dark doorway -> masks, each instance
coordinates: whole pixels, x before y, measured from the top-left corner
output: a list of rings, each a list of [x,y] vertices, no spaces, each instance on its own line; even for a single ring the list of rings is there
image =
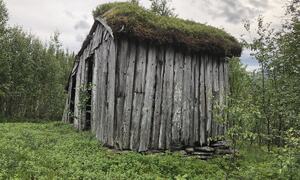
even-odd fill
[[[86,105],[86,117],[85,126],[85,130],[89,130],[91,129],[92,113],[91,115],[92,105],[92,93],[93,83],[92,85],[93,79],[93,73],[94,59],[91,57],[86,60],[86,68],[87,88],[87,93],[88,97]]]
[[[74,74],[74,76],[73,74],[71,78],[72,82],[71,92],[70,107],[70,123],[74,124],[72,123],[74,123],[74,118],[75,102],[76,86],[76,74]]]

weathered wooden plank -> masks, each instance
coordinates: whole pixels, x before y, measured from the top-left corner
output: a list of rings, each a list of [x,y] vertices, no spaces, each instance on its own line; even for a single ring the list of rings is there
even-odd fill
[[[205,91],[206,87],[205,89],[205,56],[202,55],[200,58],[200,113],[199,111],[200,115],[200,144],[201,146],[207,142],[206,129],[206,106]]]
[[[92,41],[92,50],[94,50],[99,47],[100,44],[102,44],[102,40],[103,30],[104,32],[103,26],[99,24],[97,27],[96,31],[95,32],[94,37]]]
[[[197,59],[196,59],[195,55],[191,54],[191,72],[190,89],[190,117],[189,134],[189,145],[192,146],[194,145],[196,137],[195,134],[195,121],[194,117],[195,107],[195,73],[196,63]]]
[[[77,75],[76,80],[76,87],[75,102],[74,119],[74,127],[80,130],[81,121],[82,109],[81,100],[80,96],[82,91],[82,85],[83,87],[82,80],[82,76],[85,63],[84,62],[82,58],[80,56],[80,61],[79,63]]]
[[[181,138],[185,145],[189,145],[190,129],[191,119],[192,115],[191,106],[191,55],[187,54],[185,55],[184,66],[184,74],[183,93],[183,102],[182,100],[183,106],[182,111],[183,115],[182,130],[182,138]]]
[[[92,81],[93,86],[92,87],[92,106],[91,110],[92,116],[93,122],[92,120],[91,129],[92,133],[96,134],[96,133],[98,126],[99,122],[98,105],[98,96],[97,90],[99,87],[98,81],[99,67],[99,62],[98,55],[96,52],[94,55],[93,76]]]
[[[130,149],[138,151],[139,147],[140,133],[140,124],[142,113],[143,103],[145,91],[145,85],[147,58],[147,45],[143,43],[140,43],[137,50],[137,57],[135,73],[135,79],[133,103],[132,112],[132,118],[130,142]]]
[[[125,81],[126,83],[124,89],[125,87],[125,97],[123,115],[123,128],[122,126],[123,134],[123,141],[122,141],[124,150],[125,149],[129,149],[130,145],[130,131],[131,119],[132,109],[134,81],[135,66],[136,58],[136,44],[133,40],[133,42],[129,42],[130,47],[127,52],[126,57],[128,64],[124,75],[126,80]]]
[[[201,106],[200,108],[200,57],[197,55],[196,54],[194,59],[193,57],[194,65],[193,63],[194,73],[194,86],[195,91],[194,98],[194,122],[193,126],[194,130],[194,141],[197,143],[201,142],[200,141],[200,134],[199,136],[200,128],[200,114],[199,114]]]
[[[223,118],[224,116],[224,91],[225,93],[224,88],[224,65],[223,67],[224,63],[224,59],[222,58],[220,58],[219,69],[219,85],[220,89],[219,94],[219,101],[221,109],[220,110],[220,114]],[[224,135],[224,127],[223,125],[219,128],[221,128],[220,133],[220,135]]]
[[[229,76],[229,63],[227,58],[226,57],[224,64],[224,86],[225,94],[224,92],[225,96],[225,106],[228,106],[228,98],[229,97],[226,97],[230,95],[230,91]],[[225,114],[225,119],[228,120],[228,114]],[[225,132],[226,130],[226,129],[228,125],[226,126],[225,127]]]
[[[118,45],[117,66],[117,95],[116,116],[117,128],[116,126],[117,132],[115,146],[120,149],[123,149],[123,114],[125,98],[126,74],[129,62],[127,58],[129,50],[129,43],[127,39],[120,39]]]
[[[107,126],[108,124],[107,130],[108,136],[107,134],[108,140],[107,144],[112,147],[114,144],[114,137],[115,113],[115,89],[116,69],[116,49],[114,40],[111,38],[108,42],[109,50],[109,54],[107,58],[108,64],[108,69],[107,88],[107,104],[108,102],[107,109]]]
[[[97,91],[98,91],[99,101],[99,110],[98,108],[99,114],[99,127],[97,133],[97,135],[99,139],[102,143],[106,145],[107,143],[107,121],[106,117],[107,113],[107,76],[108,72],[107,63],[107,59],[109,47],[109,43],[105,42],[96,50],[99,56],[99,77],[98,81],[99,87]]]
[[[144,100],[144,105],[142,111],[143,114],[141,122],[140,145],[139,150],[140,152],[147,151],[149,147],[150,143],[151,131],[152,120],[153,118],[154,104],[155,86],[156,66],[156,51],[155,47],[151,46],[150,46],[148,50],[148,59],[146,77],[145,95]]]
[[[205,77],[206,95],[206,112],[207,122],[206,126],[207,136],[210,137],[211,137],[212,133],[211,128],[212,130],[212,61],[210,56],[206,56],[206,67],[205,71],[206,75]]]
[[[160,129],[159,144],[159,148],[162,149],[168,149],[170,148],[171,140],[171,133],[172,113],[173,92],[173,87],[174,67],[174,49],[170,48],[167,48],[166,51],[165,60],[165,64],[163,92],[162,112],[162,116]]]
[[[213,109],[212,110],[212,138],[216,137],[218,134],[218,124],[215,117],[219,115],[213,113],[217,113],[217,107],[219,104],[219,81],[218,64],[218,57],[212,57],[212,69],[213,79],[212,77],[213,83],[213,94],[212,101],[213,99],[212,105]]]
[[[180,148],[177,146],[181,146],[180,135],[181,135],[182,121],[182,110],[183,106],[182,101],[183,97],[183,79],[184,57],[182,53],[178,51],[175,55],[174,78],[174,100],[173,104],[174,108],[173,110],[174,116],[172,122],[172,146],[176,146],[173,148]]]
[[[156,73],[156,79],[155,98],[155,107],[153,121],[153,127],[152,125],[153,131],[152,129],[151,148],[154,149],[158,149],[159,143],[160,124],[161,122],[162,98],[163,86],[164,68],[165,52],[164,48],[159,47],[157,50],[158,51],[156,59],[157,68]]]

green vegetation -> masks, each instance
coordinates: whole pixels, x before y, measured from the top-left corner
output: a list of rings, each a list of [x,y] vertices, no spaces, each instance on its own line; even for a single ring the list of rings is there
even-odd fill
[[[300,175],[300,49],[300,2],[296,0],[290,2],[282,28],[274,30],[260,18],[254,35],[249,23],[245,23],[246,30],[255,38],[244,42],[245,47],[249,48],[260,64],[260,70],[252,73],[247,72],[237,57],[230,60],[230,94],[226,99],[226,106],[222,107],[214,106],[216,111],[222,112],[217,119],[228,127],[225,138],[237,152],[232,156],[219,157],[208,161],[203,161],[189,157],[184,157],[178,153],[170,153],[145,155],[131,152],[118,152],[102,147],[90,132],[76,132],[71,126],[58,122],[50,122],[43,119],[61,119],[65,98],[64,90],[74,56],[63,50],[59,41],[59,34],[55,33],[50,42],[46,45],[32,35],[24,32],[20,27],[7,27],[8,14],[2,0],[0,0],[0,179],[160,179],[299,179]],[[191,46],[200,51],[222,53],[235,55],[240,53],[240,46],[235,39],[223,31],[212,27],[172,17],[162,16],[138,6],[138,1],[133,0],[132,3],[111,3],[100,6],[93,12],[95,16],[105,18],[113,28],[116,33],[124,24],[125,30],[117,35],[127,34],[139,38],[168,43]]]
[[[0,116],[3,115],[7,117],[14,117],[46,119],[59,119],[62,115],[65,99],[65,95],[64,88],[67,82],[71,66],[73,63],[74,55],[68,53],[63,50],[59,41],[59,33],[55,33],[47,45],[32,35],[23,31],[20,27],[8,27],[6,24],[8,17],[6,8],[1,0],[0,3]]]
[[[225,177],[232,179],[240,178],[245,179],[285,179],[287,172],[281,171],[277,156],[273,154],[268,154],[265,149],[258,147],[246,147],[242,148],[238,162],[233,163],[227,158],[218,158],[208,161],[204,161],[172,153],[146,155],[130,152],[121,154],[108,149],[101,146],[94,136],[88,132],[75,132],[71,126],[58,122],[47,123],[8,123],[0,124],[0,179],[74,179],[176,179],[225,179]]]
[[[122,2],[117,2],[100,5],[93,11],[94,17],[100,17],[106,20],[107,22],[112,28],[115,34],[122,35],[131,36],[141,40],[148,40],[164,44],[165,43],[189,48],[197,51],[201,51],[209,53],[221,54],[225,54],[228,56],[233,56],[231,55],[239,56],[241,52],[241,47],[236,39],[221,29],[187,20],[179,19],[175,17],[161,16],[154,12],[146,9],[134,3]],[[119,32],[122,28],[124,31]]]

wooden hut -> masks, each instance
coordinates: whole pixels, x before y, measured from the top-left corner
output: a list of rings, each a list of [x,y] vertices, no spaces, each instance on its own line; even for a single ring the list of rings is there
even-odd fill
[[[176,18],[159,16],[136,5],[128,3],[110,3],[99,6],[94,12],[95,22],[81,49],[78,54],[68,84],[68,95],[63,121],[74,124],[78,130],[91,130],[100,142],[107,146],[123,150],[132,150],[140,152],[152,150],[168,150],[179,149],[186,146],[199,146],[207,144],[209,139],[224,134],[225,128],[216,121],[216,116],[225,116],[220,109],[216,115],[213,110],[217,105],[222,105],[226,103],[225,95],[228,94],[229,87],[228,80],[228,66],[227,57],[239,56],[241,52],[241,46],[234,38],[222,30],[209,26]]]

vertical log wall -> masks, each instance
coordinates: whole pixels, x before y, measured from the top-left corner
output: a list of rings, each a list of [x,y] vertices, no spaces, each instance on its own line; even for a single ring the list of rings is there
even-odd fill
[[[223,57],[187,52],[183,52],[176,48],[152,45],[148,43],[139,42],[134,40],[122,39],[115,40],[104,25],[99,24],[93,34],[93,38],[80,57],[76,75],[76,87],[74,119],[74,126],[81,130],[85,129],[85,110],[80,103],[80,89],[86,85],[86,75],[88,70],[85,61],[92,57],[94,61],[92,87],[92,112],[91,127],[92,131],[103,144],[123,150],[128,149],[139,151],[162,149],[177,149],[186,146],[201,145],[206,144],[209,138],[224,134],[224,127],[215,121],[215,116],[223,114],[222,109],[214,114],[213,109],[220,103],[226,103],[225,95],[228,91],[228,64]]]

